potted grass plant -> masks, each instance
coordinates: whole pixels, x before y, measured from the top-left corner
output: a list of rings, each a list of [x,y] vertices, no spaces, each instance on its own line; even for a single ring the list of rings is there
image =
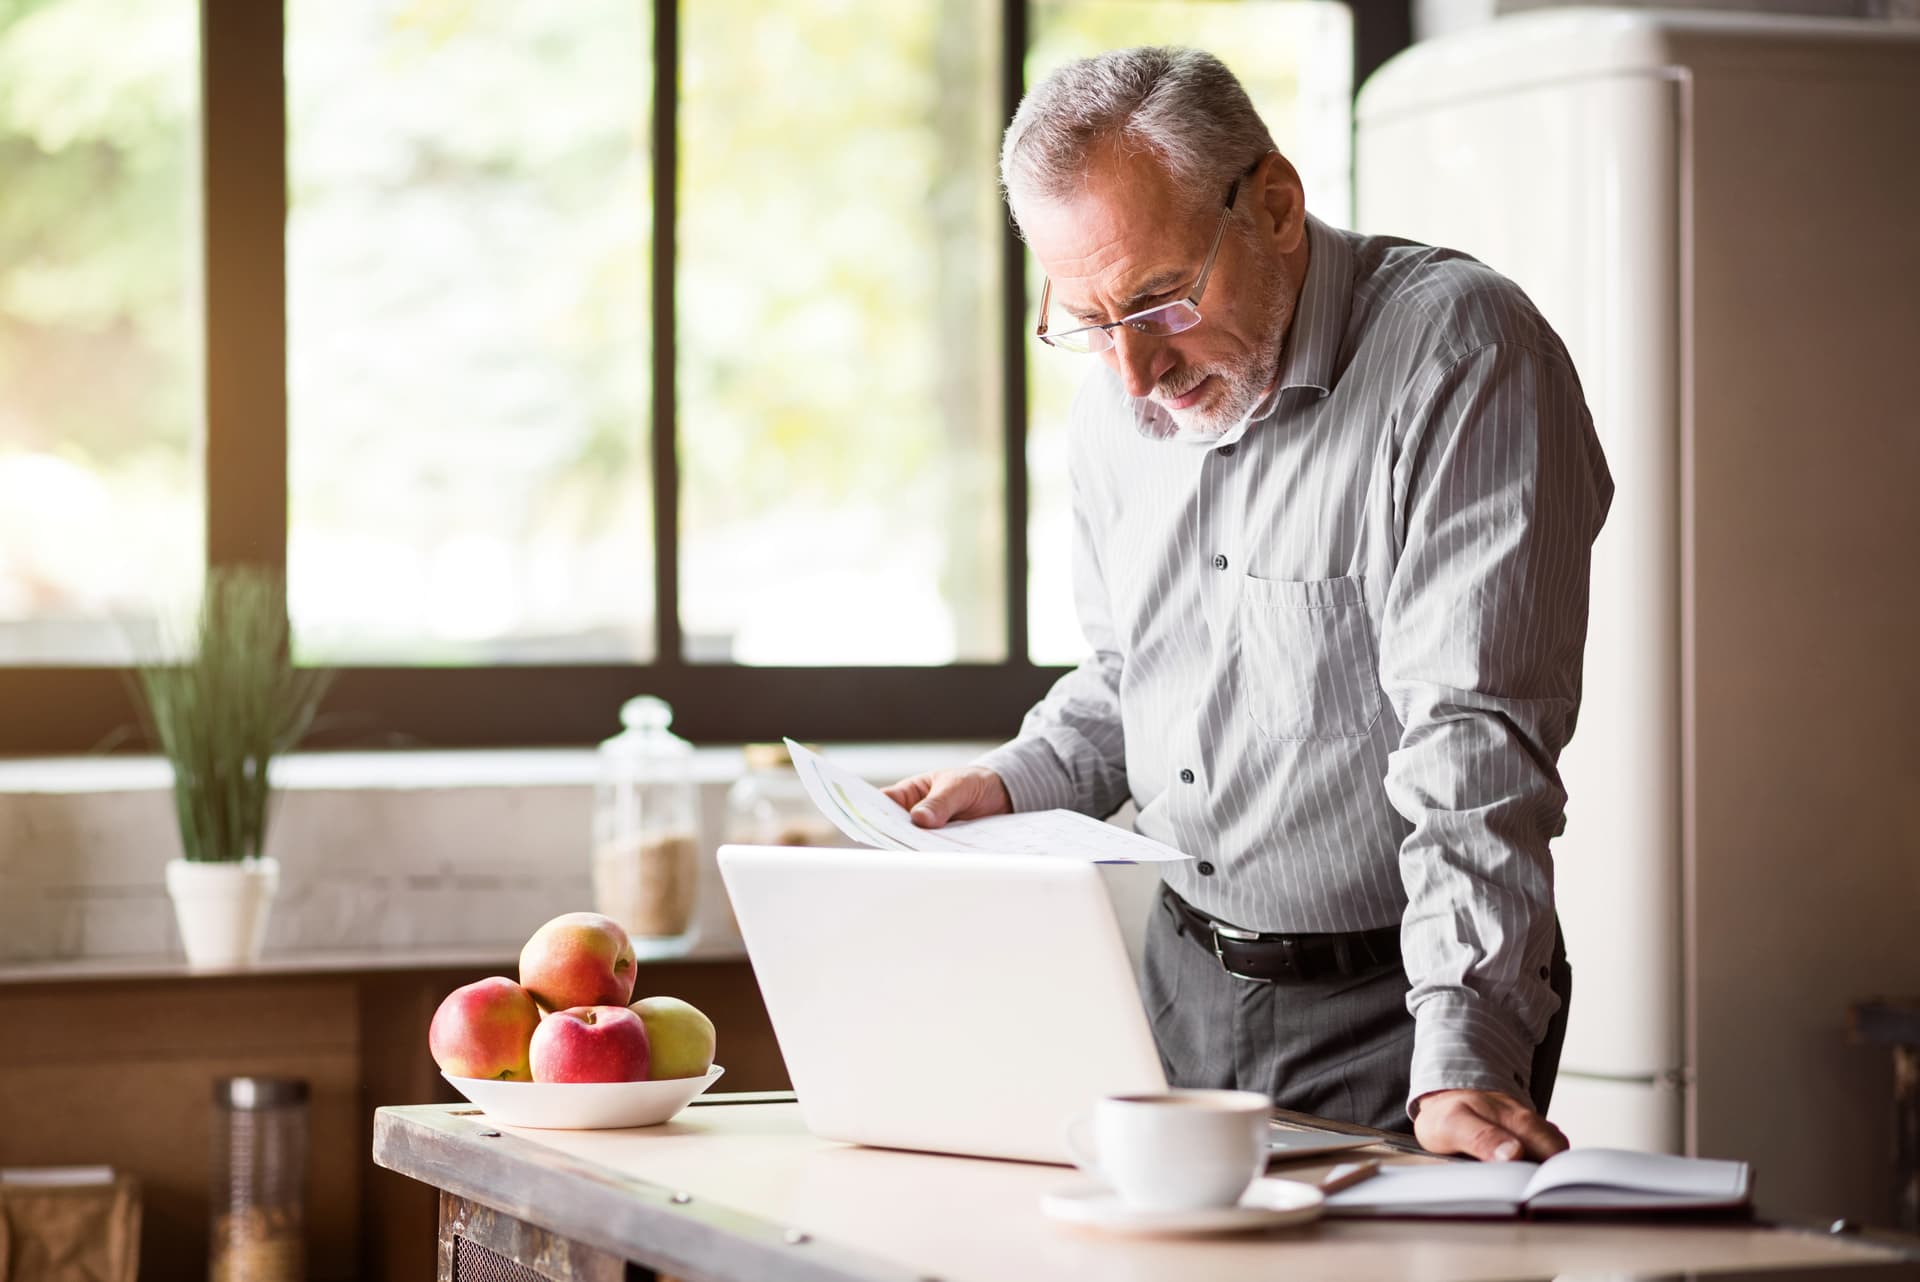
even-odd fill
[[[251,565],[210,569],[194,623],[175,656],[136,668],[137,699],[148,734],[173,767],[172,797],[183,854],[167,863],[166,882],[189,963],[196,967],[246,966],[258,959],[279,877],[278,862],[264,853],[272,790],[269,765],[305,737],[332,673],[293,665],[283,578]]]

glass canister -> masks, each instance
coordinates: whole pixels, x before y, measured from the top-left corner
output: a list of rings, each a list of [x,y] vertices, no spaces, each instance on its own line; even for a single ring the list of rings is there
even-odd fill
[[[809,797],[783,743],[744,745],[745,773],[731,786],[726,801],[727,841],[742,844],[808,846],[844,845],[845,840]]]
[[[309,1153],[308,1083],[297,1078],[233,1077],[216,1080],[212,1099],[210,1282],[303,1282],[306,1274],[304,1215]]]
[[[622,732],[601,743],[595,808],[592,877],[596,910],[620,922],[636,940],[693,942],[693,917],[699,868],[696,796],[691,773],[692,746],[670,731],[672,709],[656,696],[638,696],[621,706]]]

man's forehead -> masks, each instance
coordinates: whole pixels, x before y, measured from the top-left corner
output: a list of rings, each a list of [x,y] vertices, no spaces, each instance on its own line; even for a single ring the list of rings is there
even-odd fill
[[[1030,248],[1064,304],[1086,301],[1094,290],[1133,294],[1170,276],[1190,274],[1191,218],[1183,217],[1166,182],[1106,183],[1092,174],[1087,186],[1063,199],[1038,203],[1034,208],[1022,211],[1021,224]]]

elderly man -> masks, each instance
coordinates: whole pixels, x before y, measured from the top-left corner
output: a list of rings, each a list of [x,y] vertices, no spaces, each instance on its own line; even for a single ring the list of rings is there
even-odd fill
[[[1134,800],[1138,829],[1193,856],[1168,868],[1149,927],[1142,990],[1172,1082],[1259,1089],[1297,1110],[1413,1132],[1428,1149],[1494,1159],[1549,1155],[1567,1142],[1545,1118],[1571,986],[1555,918],[1549,842],[1562,828],[1565,797],[1554,765],[1578,711],[1591,544],[1610,502],[1612,484],[1564,346],[1515,285],[1461,253],[1334,229],[1306,213],[1301,183],[1227,67],[1200,51],[1142,47],[1070,64],[1031,90],[1006,133],[1001,174],[1018,227],[1045,269],[1038,337],[1058,349],[1095,354],[1070,421],[1077,610],[1093,654],[1028,714],[1017,738],[973,765],[904,780],[889,790],[922,825],[1060,805],[1103,816]]]

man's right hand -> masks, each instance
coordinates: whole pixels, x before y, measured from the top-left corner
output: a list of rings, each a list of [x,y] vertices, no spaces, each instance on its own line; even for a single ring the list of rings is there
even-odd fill
[[[903,780],[883,790],[886,796],[908,809],[914,825],[924,828],[938,828],[950,821],[973,819],[1012,812],[1013,807],[1007,789],[997,773],[985,767],[971,766],[933,771]]]

